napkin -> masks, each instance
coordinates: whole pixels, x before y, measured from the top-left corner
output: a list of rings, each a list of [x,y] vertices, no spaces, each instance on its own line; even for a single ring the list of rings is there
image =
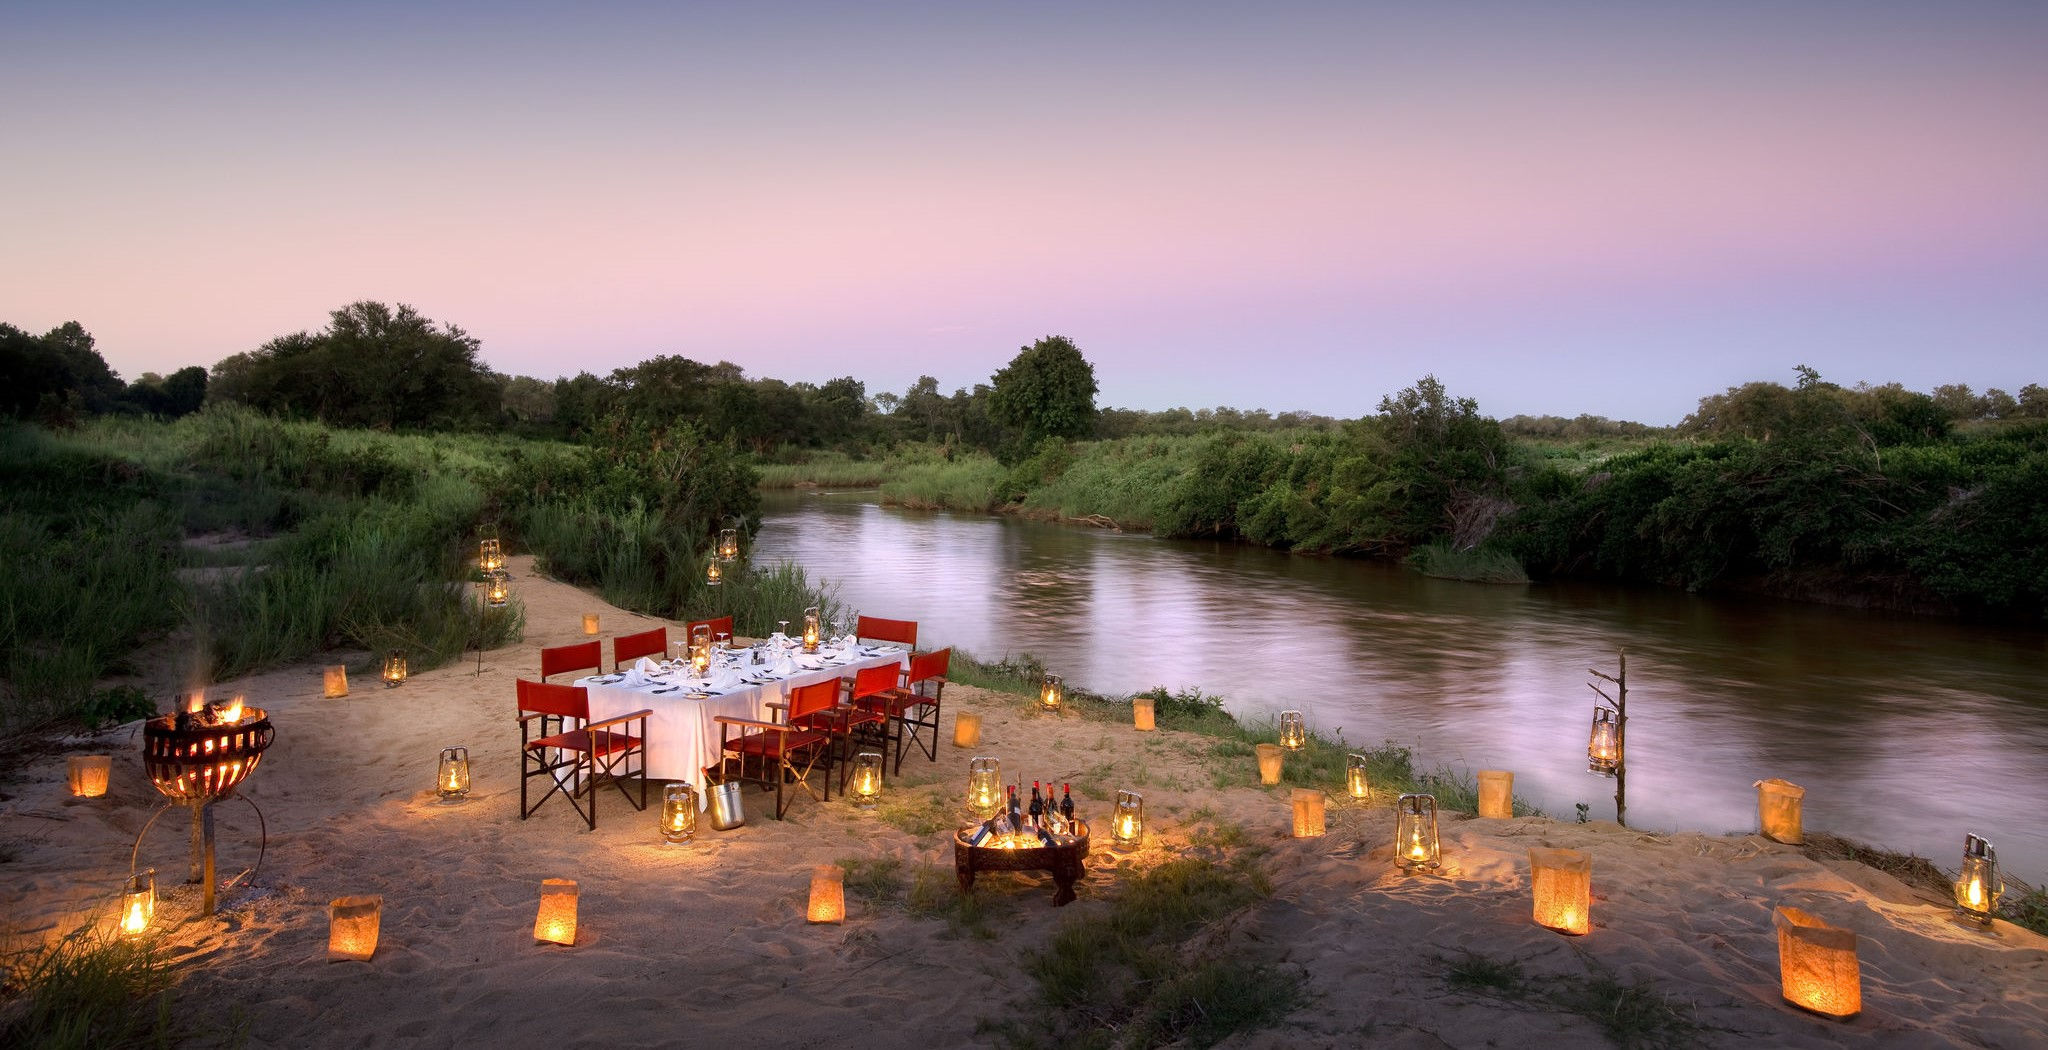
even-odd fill
[[[741,684],[738,672],[730,667],[717,669],[713,674],[710,680],[711,688],[722,691],[734,689]]]
[[[661,666],[648,657],[641,657],[633,667],[633,670],[645,675],[653,674],[659,672]]]

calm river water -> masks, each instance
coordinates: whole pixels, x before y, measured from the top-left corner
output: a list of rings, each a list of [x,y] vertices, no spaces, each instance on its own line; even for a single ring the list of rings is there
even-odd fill
[[[1294,556],[1257,548],[878,506],[872,493],[771,495],[754,557],[793,560],[837,587],[838,599],[861,613],[918,620],[924,648],[951,643],[986,659],[1029,651],[1074,685],[1109,694],[1188,685],[1225,697],[1230,711],[1257,716],[1299,707],[1316,727],[1362,745],[1391,739],[1415,748],[1418,764],[1512,769],[1518,793],[1565,820],[1585,801],[1596,818],[1613,816],[1612,782],[1585,773],[1589,666],[1613,673],[1618,650],[1629,653],[1629,817],[1634,827],[1720,832],[1755,828],[1753,781],[1778,776],[1806,786],[1805,825],[1957,865],[1966,828],[1991,838],[2011,873],[2038,883],[2048,869],[2048,634],[1783,602],[1699,597],[1672,590],[1580,584],[1501,586],[1434,580],[1386,563]]]

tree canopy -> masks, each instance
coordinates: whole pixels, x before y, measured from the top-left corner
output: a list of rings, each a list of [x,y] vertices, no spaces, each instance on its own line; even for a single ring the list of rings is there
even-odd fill
[[[256,350],[228,357],[214,366],[211,385],[217,399],[244,403],[279,415],[313,418],[335,425],[375,428],[459,428],[497,420],[501,395],[497,380],[477,359],[478,341],[453,324],[439,325],[403,303],[394,310],[381,302],[361,301],[332,312],[328,326],[319,333],[301,332],[276,338]]]
[[[1014,431],[1011,451],[1028,451],[1047,438],[1081,438],[1091,435],[1096,417],[1095,395],[1098,389],[1092,367],[1072,341],[1064,336],[1048,336],[1023,349],[993,377],[988,409],[994,421]]]

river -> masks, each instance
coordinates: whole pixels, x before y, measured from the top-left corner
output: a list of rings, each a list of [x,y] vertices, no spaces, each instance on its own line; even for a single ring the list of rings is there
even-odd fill
[[[1613,782],[1585,772],[1585,742],[1594,701],[1588,668],[1615,673],[1617,652],[1628,653],[1628,815],[1632,827],[1723,832],[1755,829],[1755,780],[1779,776],[1806,787],[1805,825],[1957,866],[1966,829],[1991,839],[2007,869],[2037,885],[2048,872],[2048,633],[1798,603],[1692,595],[1674,590],[1579,583],[1504,586],[1434,580],[1389,563],[1298,556],[1237,544],[1182,541],[994,517],[880,507],[873,493],[773,494],[767,500],[756,560],[792,559],[835,587],[840,602],[869,615],[919,620],[921,648],[952,644],[987,660],[1028,651],[1075,686],[1110,694],[1190,686],[1224,697],[1231,712],[1255,718],[1298,707],[1315,728],[1361,745],[1393,740],[1414,749],[1417,765],[1512,769],[1518,794],[1563,820],[1586,802],[1595,818],[1613,818]]]

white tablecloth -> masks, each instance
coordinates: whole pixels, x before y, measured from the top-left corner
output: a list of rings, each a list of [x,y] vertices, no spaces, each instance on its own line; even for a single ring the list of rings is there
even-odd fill
[[[863,668],[902,664],[908,654],[898,647],[867,647],[854,658],[826,659],[818,669],[800,669],[788,676],[774,676],[766,666],[741,665],[742,672],[775,679],[763,685],[747,685],[707,698],[691,698],[687,685],[662,694],[654,691],[684,682],[680,672],[639,687],[628,687],[609,674],[578,679],[573,684],[587,688],[593,722],[647,708],[646,770],[650,780],[686,780],[697,786],[700,809],[708,806],[710,792],[705,789],[704,769],[717,764],[720,757],[720,726],[713,720],[720,716],[777,721],[767,704],[784,702],[792,689],[832,678],[851,677]]]

